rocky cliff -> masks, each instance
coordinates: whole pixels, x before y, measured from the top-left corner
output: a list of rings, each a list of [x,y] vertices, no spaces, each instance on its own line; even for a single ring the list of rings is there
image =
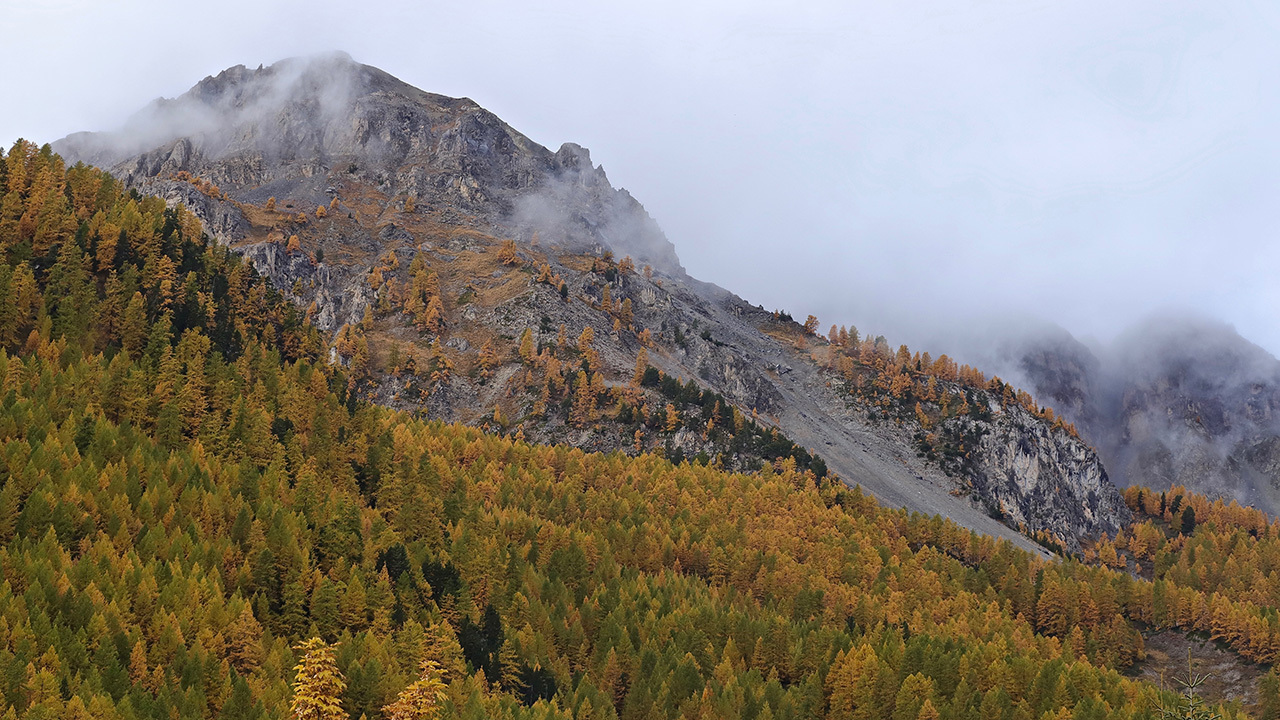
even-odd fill
[[[1055,432],[1042,421],[1017,405],[1002,410],[999,420],[977,429],[981,434],[971,476],[976,495],[993,503],[995,512],[1016,525],[1043,531],[1070,544],[1078,528],[1089,527],[1104,531],[1113,536],[1127,521],[1129,514],[1096,454],[1084,444],[1062,432]]]
[[[594,449],[650,449],[748,468],[750,459],[819,457],[847,482],[858,483],[888,506],[946,515],[974,530],[1033,546],[1015,527],[1052,534],[1067,543],[1116,529],[1128,515],[1089,447],[1038,417],[999,406],[986,419],[950,419],[981,442],[963,450],[972,461],[950,469],[918,448],[910,415],[889,423],[844,388],[840,377],[817,362],[827,343],[789,320],[685,275],[671,244],[637,201],[612,185],[584,148],[567,143],[554,153],[520,134],[473,102],[421,92],[374,68],[337,55],[249,70],[239,66],[202,81],[176,100],[157,101],[120,132],[71,135],[54,146],[69,159],[103,164],[138,190],[192,206],[212,234],[244,254],[333,336],[332,360],[351,364],[366,393],[382,402],[545,441],[563,441]]]

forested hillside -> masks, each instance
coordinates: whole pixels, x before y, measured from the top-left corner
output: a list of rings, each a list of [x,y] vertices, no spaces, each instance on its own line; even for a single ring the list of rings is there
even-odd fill
[[[333,645],[344,714],[374,720],[414,678],[424,658],[440,664],[445,718],[798,718],[955,719],[1154,718],[1170,696],[1121,672],[1142,656],[1141,627],[1200,628],[1220,616],[1233,619],[1222,638],[1247,657],[1271,663],[1280,655],[1280,620],[1264,593],[1275,585],[1276,522],[1185,497],[1164,514],[1195,507],[1191,524],[1138,526],[1118,544],[1158,566],[1155,584],[1123,568],[1106,542],[1094,550],[1110,566],[1045,560],[942,519],[883,509],[867,496],[799,469],[785,457],[752,474],[732,474],[707,465],[535,445],[466,427],[430,422],[357,400],[344,368],[317,360],[323,346],[310,326],[236,256],[209,242],[187,212],[126,193],[109,175],[83,166],[66,169],[50,151],[19,142],[0,161],[0,299],[0,718],[286,718],[300,643],[316,637]],[[1278,716],[1274,671],[1257,715]],[[1203,548],[1223,549],[1221,567]],[[1130,502],[1145,512],[1149,495]]]

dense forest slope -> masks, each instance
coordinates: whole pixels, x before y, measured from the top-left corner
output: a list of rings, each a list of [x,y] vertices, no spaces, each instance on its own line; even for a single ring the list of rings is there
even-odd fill
[[[967,527],[1035,548],[1018,530],[1037,535],[1051,546],[1076,547],[1080,540],[1117,531],[1128,512],[1091,449],[1029,402],[1017,411],[997,380],[957,384],[959,370],[900,357],[883,339],[866,338],[870,350],[849,349],[859,376],[907,379],[879,398],[845,384],[854,376],[821,359],[834,351],[814,330],[687,276],[658,225],[625,190],[615,190],[584,149],[567,143],[555,153],[533,142],[472,101],[428,94],[343,55],[248,69],[240,66],[203,80],[182,97],[152,104],[120,132],[72,135],[54,146],[69,157],[103,165],[137,191],[188,205],[213,236],[243,254],[331,338],[331,359],[346,364],[360,394],[391,406],[548,442],[564,442],[588,449],[662,452],[672,459],[697,458],[730,470],[749,470],[783,456],[862,486],[886,504],[949,517]],[[942,383],[926,398],[928,378]],[[644,382],[648,365],[660,374]]]
[[[207,238],[191,213],[129,192],[104,172],[80,166],[67,170],[51,151],[19,143],[0,162],[5,214],[0,220],[0,668],[0,716],[16,718],[286,718],[299,641],[315,637],[334,643],[342,714],[376,720],[427,658],[442,667],[444,718],[535,718],[1153,718],[1170,696],[1119,672],[1144,652],[1138,627],[1210,629],[1247,657],[1271,663],[1280,655],[1280,618],[1257,594],[1275,588],[1278,524],[1256,512],[1194,498],[1131,494],[1132,507],[1156,519],[1120,539],[1121,552],[1162,565],[1154,583],[1134,573],[1109,540],[1098,544],[1099,566],[1045,561],[1004,541],[972,534],[946,519],[881,508],[868,496],[797,470],[792,457],[743,475],[696,463],[532,444],[463,426],[424,420],[359,399],[347,368],[326,362],[318,332],[240,258]],[[1280,713],[1273,671],[1255,711],[1266,719]]]

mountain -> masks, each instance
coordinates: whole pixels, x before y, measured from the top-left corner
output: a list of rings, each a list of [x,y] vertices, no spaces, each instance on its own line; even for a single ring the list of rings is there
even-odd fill
[[[53,145],[66,158],[100,164],[136,191],[190,207],[213,236],[242,254],[331,336],[330,359],[348,366],[360,393],[387,405],[546,442],[565,442],[593,450],[650,451],[746,470],[786,459],[821,476],[827,469],[871,492],[885,505],[950,517],[963,526],[1036,548],[1018,529],[1066,547],[1122,527],[1129,513],[1093,451],[1053,418],[997,381],[891,350],[882,337],[837,346],[805,326],[688,276],[658,225],[625,190],[614,189],[585,149],[568,143],[552,153],[472,102],[426,93],[340,54],[248,69],[239,66],[205,79],[179,98],[154,102],[118,132],[74,134]]]
[[[1280,623],[1273,601],[1279,591],[1280,523],[1260,512],[1186,493],[1170,498],[1130,487],[1123,498],[1137,520],[1084,548],[1078,560],[1047,559],[937,517],[888,508],[826,476],[773,435],[774,451],[791,453],[753,473],[734,473],[705,463],[533,443],[368,402],[386,382],[361,368],[359,347],[343,362],[327,362],[331,340],[339,355],[366,340],[349,325],[333,339],[306,320],[295,300],[214,239],[187,207],[140,195],[98,168],[66,165],[50,148],[20,141],[0,157],[0,675],[4,718],[273,720],[320,714],[329,718],[440,717],[509,720],[676,718],[1144,718],[1164,714],[1271,719],[1280,711]],[[802,328],[790,336],[882,427],[916,418],[919,451],[979,485],[1015,426],[1044,448],[1083,449],[1072,428],[1010,385],[943,357],[931,358],[841,329],[820,342]],[[1223,679],[1198,688],[1215,706],[1157,688],[1174,647],[1211,659]],[[645,367],[637,385],[671,397],[671,407],[690,404],[695,389]],[[588,385],[571,399],[575,415],[603,396]],[[771,315],[770,333],[795,331],[795,322]],[[579,338],[581,361],[590,368],[597,345]],[[573,354],[558,346],[540,354],[548,363]],[[1215,638],[1207,653],[1182,633]],[[617,278],[630,272],[596,257]]]
[[[1159,489],[1179,485],[1212,497],[1222,497],[1275,513],[1280,507],[1280,361],[1222,323],[1194,317],[1166,314],[1149,318],[1095,353],[1062,331],[1025,335],[1010,343],[1005,356],[1014,358],[1018,371],[1036,391],[1080,426],[1085,437],[1094,444],[1113,478],[1122,485],[1139,485]]]

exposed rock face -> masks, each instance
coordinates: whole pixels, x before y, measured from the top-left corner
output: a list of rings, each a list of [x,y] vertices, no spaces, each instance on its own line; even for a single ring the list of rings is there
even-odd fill
[[[118,134],[76,134],[54,145],[65,156],[105,165],[139,190],[191,205],[210,232],[242,253],[309,312],[319,327],[333,331],[358,323],[367,309],[374,315],[372,352],[384,362],[390,347],[402,344],[422,355],[447,351],[464,363],[487,341],[505,342],[503,363],[484,379],[474,367],[436,381],[425,400],[402,375],[384,374],[370,393],[381,402],[463,422],[488,422],[503,403],[530,439],[573,443],[589,449],[628,450],[634,438],[608,425],[592,428],[535,419],[526,368],[515,358],[514,341],[529,329],[535,346],[555,346],[561,325],[570,338],[592,326],[606,385],[623,386],[633,374],[644,328],[654,335],[648,362],[671,376],[694,380],[824,458],[830,469],[874,494],[884,505],[950,517],[966,527],[1035,548],[1028,539],[990,517],[986,508],[1002,506],[1008,521],[1074,541],[1114,530],[1128,515],[1090,448],[1027,414],[996,413],[978,433],[984,437],[968,476],[950,476],[916,453],[912,427],[871,421],[834,376],[780,337],[777,317],[718,287],[688,278],[660,228],[625,190],[615,190],[585,149],[568,143],[551,153],[472,102],[421,92],[376,69],[335,56],[250,70],[238,66],[205,80],[177,100],[156,102]],[[444,323],[438,334],[415,327],[389,298],[411,284],[408,267],[416,261],[439,273]],[[687,455],[714,450],[699,429],[684,427],[665,441]],[[608,251],[653,266],[653,272],[602,270],[592,259]],[[615,325],[616,312],[603,310],[605,286],[615,303],[630,302],[632,327]],[[516,265],[492,260],[501,237],[519,240]],[[541,262],[564,286],[532,281]],[[300,234],[304,251],[286,249],[288,235]]]
[[[1086,446],[1063,432],[1054,432],[1019,406],[1013,405],[1001,412],[995,421],[986,424],[974,463],[973,480],[978,496],[991,499],[1000,513],[1016,525],[1045,530],[1070,542],[1079,528],[1088,528],[1114,535],[1129,520],[1129,512],[1095,453]]]
[[[1047,343],[1035,338],[1023,346],[1019,364],[1038,392],[1077,423],[1095,445],[1117,482],[1163,488],[1180,483],[1197,492],[1234,499],[1274,513],[1280,510],[1280,362],[1224,325],[1210,321],[1166,316],[1154,318],[1126,333],[1097,357],[1074,340]]]
[[[232,203],[216,199],[198,190],[190,183],[167,179],[151,178],[139,187],[145,187],[148,194],[164,198],[170,205],[180,203],[192,209],[201,219],[207,232],[212,236],[228,244],[245,238],[250,230],[248,222],[239,208]]]

